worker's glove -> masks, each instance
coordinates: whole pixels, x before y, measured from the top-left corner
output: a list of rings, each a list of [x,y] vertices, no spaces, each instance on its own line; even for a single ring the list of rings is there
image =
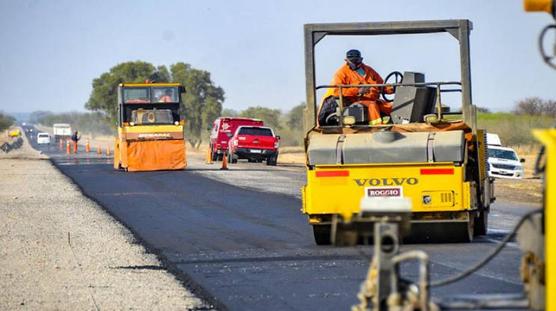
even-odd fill
[[[394,94],[396,90],[396,87],[391,85],[387,85],[383,87],[383,92],[387,94]]]
[[[358,96],[362,96],[369,92],[370,88],[371,87],[365,86],[367,87],[360,87],[358,91]]]

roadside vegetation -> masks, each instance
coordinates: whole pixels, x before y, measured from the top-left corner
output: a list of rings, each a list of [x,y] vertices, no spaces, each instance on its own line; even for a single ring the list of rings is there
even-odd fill
[[[487,110],[483,108],[483,112],[479,112],[477,119],[478,124],[480,128],[484,128],[489,132],[498,134],[501,140],[504,145],[512,146],[525,153],[533,153],[540,144],[534,138],[531,131],[537,128],[548,128],[556,125],[556,101],[548,100],[543,100],[536,97],[521,99],[516,103],[512,112],[503,112],[491,113]]]
[[[96,135],[113,135],[116,130],[117,106],[117,95],[116,90],[119,83],[126,82],[143,82],[147,80],[155,82],[178,82],[185,86],[186,92],[182,98],[182,112],[186,121],[185,133],[188,141],[196,149],[208,139],[213,121],[220,116],[257,118],[263,120],[267,126],[272,127],[281,138],[281,146],[299,147],[303,145],[303,120],[305,104],[302,102],[287,111],[258,106],[253,106],[241,111],[223,108],[225,91],[213,82],[208,71],[197,69],[182,61],[168,66],[158,66],[142,61],[135,61],[118,64],[92,81],[92,92],[84,107],[93,112],[81,112],[55,113],[44,111],[33,112],[30,118],[32,122],[50,126],[54,123],[70,123],[73,128],[85,133]],[[554,126],[556,117],[556,101],[548,100],[532,97],[517,101],[512,112],[490,112],[488,108],[478,108],[478,126],[499,135],[504,145],[513,146],[521,150],[535,150],[538,145],[531,134],[533,128],[545,128]],[[0,127],[13,123],[13,118],[0,113]]]
[[[0,131],[3,131],[7,129],[15,123],[15,118],[2,112],[0,112]]]
[[[178,82],[185,86],[186,92],[182,98],[183,102],[182,111],[186,119],[186,134],[190,143],[194,148],[198,148],[203,139],[203,134],[215,118],[221,115],[224,98],[224,89],[214,84],[208,71],[193,68],[191,65],[181,62],[176,63],[168,67],[163,65],[158,66],[142,61],[135,61],[118,64],[92,81],[92,92],[89,99],[85,105],[86,109],[102,113],[112,124],[116,124],[117,116],[117,85],[123,82],[143,82],[147,80],[154,82]]]
[[[281,146],[299,146],[303,145],[303,140],[304,136],[303,129],[303,120],[305,104],[303,101],[302,103],[285,112],[278,109],[273,109],[259,106],[249,107],[242,111],[237,111],[229,109],[224,109],[221,116],[236,117],[244,117],[255,118],[263,120],[266,126],[272,127],[281,138],[280,142]]]
[[[141,82],[148,80],[155,82],[178,82],[185,86],[186,92],[182,98],[183,104],[182,109],[186,122],[186,138],[194,148],[198,148],[202,142],[208,141],[209,131],[214,120],[221,116],[238,116],[262,119],[266,125],[272,127],[281,137],[282,145],[291,146],[301,145],[303,141],[302,125],[304,104],[303,103],[286,112],[280,110],[257,106],[248,108],[242,111],[237,111],[229,109],[223,109],[222,105],[225,98],[225,91],[213,82],[208,71],[197,69],[188,64],[181,62],[168,66],[157,66],[141,61],[118,64],[92,81],[93,89],[85,108],[99,113],[111,126],[116,124],[117,95],[115,91],[119,83],[126,82]]]
[[[115,133],[114,126],[111,126],[110,121],[102,113],[96,112],[78,112],[54,113],[47,111],[36,111],[30,114],[29,120],[31,123],[38,124],[48,127],[52,127],[53,124],[58,123],[69,123],[72,129],[77,130],[82,133],[90,134],[94,136],[105,135],[112,135]]]

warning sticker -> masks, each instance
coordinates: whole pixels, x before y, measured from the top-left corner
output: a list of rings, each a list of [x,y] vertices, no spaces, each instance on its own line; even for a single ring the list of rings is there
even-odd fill
[[[401,187],[368,187],[366,188],[365,189],[367,198],[368,197],[376,198],[379,197],[383,198],[394,197],[403,197],[403,188]]]

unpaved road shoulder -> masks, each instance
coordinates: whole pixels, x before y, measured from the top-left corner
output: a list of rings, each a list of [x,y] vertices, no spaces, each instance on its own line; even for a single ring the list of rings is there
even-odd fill
[[[203,307],[202,302],[188,291],[170,274],[161,265],[154,255],[148,254],[142,246],[136,243],[130,232],[120,224],[116,222],[92,201],[84,197],[77,187],[37,152],[30,148],[27,140],[21,150],[7,155],[0,155],[0,269],[0,310],[26,309],[89,310],[137,309],[146,310],[182,310]]]

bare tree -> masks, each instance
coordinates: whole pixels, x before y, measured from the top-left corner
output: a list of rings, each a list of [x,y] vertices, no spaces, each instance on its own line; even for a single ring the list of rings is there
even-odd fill
[[[543,103],[542,99],[537,97],[530,97],[517,101],[516,103],[514,111],[517,115],[518,114],[539,115],[540,113],[541,107]]]
[[[547,100],[546,102],[545,100],[543,107],[543,111],[546,115],[554,117],[556,117],[556,101],[552,100]]]

